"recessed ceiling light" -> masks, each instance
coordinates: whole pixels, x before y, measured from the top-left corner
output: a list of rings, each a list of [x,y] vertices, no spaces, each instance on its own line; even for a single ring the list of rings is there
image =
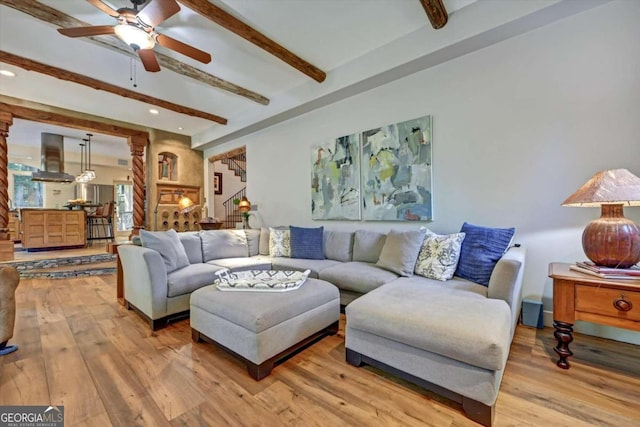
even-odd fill
[[[150,108],[149,113],[157,115],[158,113],[159,115],[159,111],[156,109],[151,109]]]
[[[185,128],[182,127],[178,127],[178,130],[182,130]]]
[[[0,70],[0,74],[6,76],[11,77],[15,77],[16,74],[14,72],[7,70]]]

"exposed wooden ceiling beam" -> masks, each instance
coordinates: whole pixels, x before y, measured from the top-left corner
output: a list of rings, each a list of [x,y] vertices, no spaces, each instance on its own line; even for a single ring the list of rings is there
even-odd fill
[[[10,104],[4,102],[0,102],[0,113],[9,113],[15,118],[61,126],[104,134],[119,137],[149,138],[148,132],[138,130],[107,123],[60,113],[53,112],[36,109],[20,105]]]
[[[209,162],[212,163],[216,161],[225,159],[227,158],[234,157],[241,154],[246,153],[246,146],[243,146],[223,153],[211,156],[208,159]]]
[[[439,29],[445,26],[448,21],[448,15],[445,7],[442,0],[420,0],[421,3],[434,29]]]
[[[0,61],[9,64],[22,68],[29,71],[33,71],[63,80],[90,87],[97,90],[102,90],[123,97],[150,104],[176,112],[187,115],[213,121],[224,125],[228,122],[225,118],[149,96],[89,77],[15,55],[4,51],[0,51]]]
[[[293,53],[253,28],[206,0],[178,0],[178,2],[207,18],[215,23],[236,34],[280,59],[318,82],[323,82],[326,77],[326,73]]]
[[[160,53],[156,52],[156,56],[161,66],[179,74],[184,75],[205,84],[246,98],[263,105],[268,105],[270,101],[264,96],[205,72]],[[4,5],[29,15],[35,18],[62,28],[68,28],[90,25],[35,0],[0,0],[0,5]],[[127,46],[114,36],[85,37],[103,46],[104,46],[137,59],[137,55]]]

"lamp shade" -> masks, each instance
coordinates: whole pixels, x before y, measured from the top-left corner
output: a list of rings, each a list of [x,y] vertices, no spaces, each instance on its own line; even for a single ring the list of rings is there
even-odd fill
[[[251,204],[245,195],[244,195],[238,205],[238,211],[241,212],[247,212],[251,210]]]
[[[563,202],[561,206],[584,207],[598,207],[604,204],[621,204],[625,206],[640,206],[640,178],[639,178],[626,169],[615,169],[611,170],[600,171],[592,177],[574,193]]]
[[[183,195],[179,198],[178,205],[180,213],[186,213],[190,212],[196,208],[198,206],[188,197]]]
[[[640,227],[632,221],[623,216],[623,206],[640,206],[640,178],[625,169],[615,169],[598,172],[574,193],[563,202],[562,206],[587,207],[601,207],[601,217],[589,223],[583,232],[582,239],[583,248],[587,257],[597,265],[618,268],[628,268],[640,262]]]

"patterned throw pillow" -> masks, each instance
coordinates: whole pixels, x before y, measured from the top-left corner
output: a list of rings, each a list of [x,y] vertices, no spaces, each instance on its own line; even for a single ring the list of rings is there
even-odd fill
[[[460,255],[462,244],[465,237],[465,233],[459,233],[448,235],[439,235],[431,232],[426,235],[418,256],[415,268],[415,273],[428,278],[444,281],[448,280],[452,278],[456,270]]]
[[[269,243],[269,255],[275,257],[291,257],[290,236],[290,229],[281,229],[269,228],[270,232]]]

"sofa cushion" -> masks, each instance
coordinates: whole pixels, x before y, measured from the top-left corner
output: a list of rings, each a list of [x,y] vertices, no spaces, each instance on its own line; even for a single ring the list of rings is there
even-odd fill
[[[261,234],[261,230],[255,229],[246,229],[245,232],[247,240],[248,248],[248,252],[250,257],[259,255],[259,247]]]
[[[199,232],[179,232],[178,235],[183,246],[190,264],[203,263],[202,246],[202,242],[200,237]]]
[[[416,274],[429,278],[444,281],[451,279],[455,272],[459,260],[462,243],[465,237],[465,233],[457,233],[449,235],[438,235],[429,231],[425,237],[416,262],[415,269]]]
[[[355,262],[341,263],[334,266],[328,267],[319,271],[319,278],[328,281],[332,283],[341,289],[363,293],[368,292],[384,284],[397,279],[398,275],[392,272],[379,267],[374,264],[354,261]]]
[[[167,297],[174,297],[190,293],[204,286],[212,284],[216,278],[215,273],[224,267],[203,263],[199,264],[192,264],[178,270],[172,272],[167,275]]]
[[[263,332],[286,321],[317,309],[326,304],[335,303],[336,315],[339,315],[337,306],[338,292],[337,288],[331,284],[314,279],[309,279],[298,289],[284,294],[272,292],[227,292],[221,291],[214,286],[203,288],[194,293],[191,298],[191,306],[204,310],[256,334]],[[304,329],[296,323],[292,328],[298,327]],[[226,333],[232,333],[232,329]],[[294,333],[290,329],[288,333]],[[289,293],[289,297],[284,296]]]
[[[324,243],[323,241],[324,227],[309,228],[290,226],[290,253],[292,258],[311,259],[315,259],[320,260],[325,258],[324,253]]]
[[[426,233],[426,228],[419,228],[421,229],[404,231],[391,230],[387,236],[379,258],[376,264],[381,267],[394,272],[402,276],[409,277],[413,275],[417,258]]]
[[[515,232],[515,228],[492,228],[472,225],[465,222],[460,230],[466,234],[462,245],[460,257],[457,269],[455,275],[475,282],[483,285],[488,286],[491,274],[497,262],[507,250]]]
[[[269,255],[273,257],[289,257],[291,253],[290,244],[290,233],[289,229],[280,229],[270,228],[269,231],[270,231],[269,246]]]
[[[319,272],[329,267],[341,264],[339,261],[324,259],[320,260],[304,259],[283,257],[275,257],[271,258],[272,270],[288,270],[301,271],[310,270],[309,277],[318,278],[319,276]]]
[[[508,355],[511,335],[510,312],[508,304],[502,300],[486,298],[474,292],[452,288],[446,283],[420,277],[408,279],[401,278],[370,292],[354,301],[345,308],[349,327],[402,343],[485,369],[499,370],[504,368]]]
[[[324,253],[326,258],[337,261],[348,262],[352,260],[353,252],[354,233],[352,232],[324,230]]]
[[[270,233],[269,228],[263,226],[260,230],[259,253],[259,255],[269,256],[269,251]]]
[[[353,254],[353,261],[359,261],[363,262],[376,263],[378,260],[386,239],[386,234],[371,231],[361,230],[357,230],[354,235]]]
[[[159,252],[166,267],[167,273],[169,273],[189,265],[189,260],[185,251],[185,248],[181,242],[177,232],[172,229],[165,231],[152,231],[140,230],[140,235],[142,246]]]
[[[246,235],[244,230],[202,230],[200,234],[202,241],[203,260],[206,262],[216,259],[226,258],[245,257],[249,257],[249,249]]]
[[[251,270],[271,270],[271,263],[270,259],[265,259],[265,257],[259,256],[247,257],[233,258],[217,259],[209,261],[206,263],[222,267],[227,268],[232,272]]]

